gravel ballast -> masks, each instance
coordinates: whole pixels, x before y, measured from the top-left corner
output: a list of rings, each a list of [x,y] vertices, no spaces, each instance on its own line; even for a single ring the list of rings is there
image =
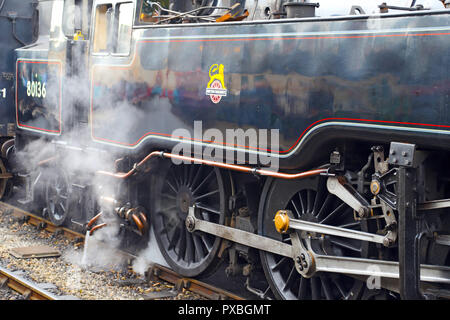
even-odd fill
[[[203,299],[202,297],[185,289],[181,292],[174,292],[174,286],[170,283],[146,281],[144,276],[135,272],[128,267],[128,259],[112,248],[108,248],[94,239],[90,237],[86,253],[83,244],[68,239],[62,235],[53,234],[23,222],[7,212],[0,211],[0,265],[10,270],[21,272],[21,276],[36,283],[40,283],[48,291],[65,299],[98,300],[144,300],[151,296],[155,297],[154,293],[161,293],[161,299],[178,300],[194,300]],[[46,245],[61,252],[61,256],[56,258],[35,258],[19,259],[10,254],[10,249],[37,245]],[[22,296],[7,288],[0,288],[0,300],[21,300]]]

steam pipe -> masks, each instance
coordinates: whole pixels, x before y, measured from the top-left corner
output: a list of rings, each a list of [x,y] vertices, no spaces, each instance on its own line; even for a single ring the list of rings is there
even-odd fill
[[[104,212],[101,212],[95,216],[89,221],[87,225],[87,229],[89,230],[89,229],[100,217],[103,213]]]
[[[41,166],[48,163],[53,161],[57,159],[59,157],[55,156],[52,156],[54,157],[51,157],[47,159],[43,160],[39,162],[38,162],[37,166]]]
[[[133,221],[137,227],[140,233],[143,235],[148,231],[148,223],[144,213],[140,212],[136,213],[137,209],[133,208],[120,207],[113,210],[122,218],[129,221]],[[91,228],[97,221],[104,212],[101,212],[95,216],[87,223],[86,230],[90,232],[90,236],[96,230],[107,225],[104,223],[96,226],[91,229]],[[102,200],[107,200],[111,202],[115,203],[117,202],[115,199],[107,197],[102,197]]]
[[[147,232],[149,228],[148,222],[146,217],[144,213],[142,212],[141,211],[139,215],[140,219],[140,222],[141,220],[144,226],[144,231]]]
[[[93,235],[94,231],[95,231],[104,227],[108,224],[105,223],[97,225],[90,230],[89,234],[90,236]]]
[[[150,159],[157,156],[161,157],[193,162],[221,168],[264,176],[267,176],[284,179],[296,179],[319,175],[323,173],[327,173],[328,169],[316,169],[293,174],[285,173],[281,173],[263,169],[260,169],[237,165],[224,163],[192,157],[184,156],[158,151],[153,151],[138,163],[134,165],[132,169],[126,173],[115,173],[104,171],[96,171],[97,174],[109,176],[120,179],[127,179],[139,170],[140,165],[141,166]]]
[[[144,234],[144,226],[140,219],[138,218],[136,214],[133,213],[131,216],[131,218],[134,222],[138,228],[141,234]]]

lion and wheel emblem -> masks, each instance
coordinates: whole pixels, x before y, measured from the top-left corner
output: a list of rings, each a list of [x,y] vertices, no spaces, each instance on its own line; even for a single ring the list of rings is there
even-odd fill
[[[212,102],[216,104],[221,101],[222,97],[227,96],[227,89],[224,83],[224,64],[215,64],[210,67],[209,74],[210,80],[207,85],[206,94],[210,96]]]

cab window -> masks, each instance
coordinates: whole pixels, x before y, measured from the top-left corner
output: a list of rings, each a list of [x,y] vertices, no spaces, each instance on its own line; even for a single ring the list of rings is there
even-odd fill
[[[133,16],[134,6],[132,2],[122,2],[113,7],[112,4],[104,4],[96,6],[94,33],[93,53],[106,53],[120,55],[128,55],[130,52],[132,33]]]
[[[65,37],[72,38],[77,33],[78,37],[82,36],[82,38],[86,40],[88,39],[90,24],[90,14],[92,5],[92,1],[86,0],[65,0],[64,2],[63,23],[62,27]]]
[[[170,4],[170,0],[162,0],[152,1],[144,0],[140,0],[139,10],[139,14],[137,16],[137,23],[141,24],[152,23],[157,22],[162,15],[163,17],[166,13],[166,11],[160,10],[159,7],[165,8],[169,8]],[[152,2],[157,2],[155,3],[159,4],[154,6]]]
[[[116,8],[116,18],[118,23],[117,32],[117,38],[115,50],[115,53],[120,54],[129,54],[130,50],[132,32],[133,10],[133,3],[119,3]]]
[[[109,30],[111,30],[112,19],[111,18],[113,9],[111,4],[103,4],[96,7],[95,18],[94,35],[93,52],[97,53],[108,52],[109,38]]]

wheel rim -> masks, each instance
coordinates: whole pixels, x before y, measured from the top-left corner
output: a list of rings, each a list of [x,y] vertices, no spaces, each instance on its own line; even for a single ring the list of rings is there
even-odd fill
[[[0,199],[2,199],[5,193],[8,180],[9,179],[0,179]],[[0,173],[4,174],[7,173],[7,170],[4,164],[2,159],[0,159]]]
[[[69,189],[67,177],[64,173],[60,172],[61,173],[52,176],[47,183],[46,190],[46,194],[47,210],[50,220],[55,224],[59,226],[65,223],[68,216]]]
[[[296,218],[313,222],[349,228],[356,230],[367,230],[364,222],[355,222],[352,209],[335,196],[328,193],[326,189],[326,178],[318,177],[294,181],[273,181],[269,190],[264,211],[264,217],[260,217],[260,234],[290,244],[290,238],[286,235],[281,235],[274,229],[273,216],[278,209],[290,209]],[[332,273],[318,273],[310,278],[303,278],[296,270],[292,259],[285,257],[261,251],[261,256],[264,272],[273,292],[280,299],[299,300],[338,299],[351,299],[358,298],[363,286],[362,282],[342,274]],[[316,253],[340,256],[355,257],[367,257],[368,245],[361,241],[330,236],[318,236],[311,241],[311,246]]]
[[[159,179],[157,194],[155,201],[154,220],[155,235],[162,254],[171,267],[177,272],[183,275],[191,277],[210,272],[217,264],[217,252],[220,245],[221,239],[209,234],[198,232],[190,233],[185,226],[185,220],[188,214],[189,207],[195,204],[199,208],[203,219],[214,223],[223,224],[225,220],[225,189],[220,171],[216,168],[197,165],[172,165]]]

